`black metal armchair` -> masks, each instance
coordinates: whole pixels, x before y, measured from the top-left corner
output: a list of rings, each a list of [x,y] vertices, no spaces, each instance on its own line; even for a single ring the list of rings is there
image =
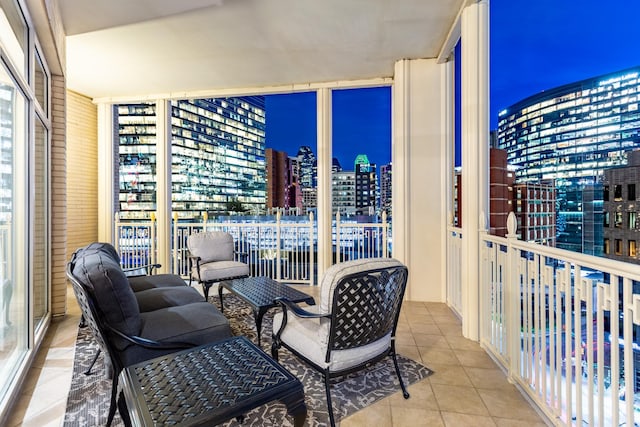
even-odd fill
[[[395,350],[395,333],[408,275],[407,268],[397,260],[386,258],[373,258],[346,262],[334,265],[325,273],[321,285],[320,303],[315,312],[308,308],[303,309],[296,304],[284,299],[277,299],[283,310],[275,315],[273,324],[274,338],[272,346],[272,355],[277,361],[279,348],[284,347],[322,374],[324,378],[328,409],[331,425],[335,425],[330,392],[330,380],[359,370],[390,355],[404,396],[410,398],[400,373]]]

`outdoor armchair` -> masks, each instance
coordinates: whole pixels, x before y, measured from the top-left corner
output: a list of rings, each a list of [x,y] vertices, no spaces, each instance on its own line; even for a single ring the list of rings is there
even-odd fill
[[[334,265],[327,270],[321,283],[320,305],[303,308],[284,298],[276,299],[283,309],[274,316],[273,326],[274,338],[272,345],[272,356],[277,361],[279,348],[284,347],[323,375],[331,426],[335,425],[330,393],[330,380],[359,370],[390,355],[392,359],[404,397],[409,397],[401,376],[395,352],[395,333],[408,275],[407,268],[397,260],[388,258],[373,258],[346,262]]]
[[[190,234],[187,239],[187,247],[189,252],[190,270],[190,281],[195,280],[202,284],[205,299],[208,299],[209,289],[213,284],[221,281],[250,276],[250,270],[248,264],[237,260],[241,255],[237,254],[235,250],[234,240],[231,234],[221,231],[206,232]]]

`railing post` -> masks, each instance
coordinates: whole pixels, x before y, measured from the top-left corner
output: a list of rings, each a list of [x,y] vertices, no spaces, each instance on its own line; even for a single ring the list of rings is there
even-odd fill
[[[113,243],[113,245],[118,253],[120,253],[120,217],[118,212],[114,215],[115,217],[114,225],[115,229],[115,240]]]
[[[309,267],[310,285],[313,286],[315,285],[314,277],[314,245],[315,247],[314,240],[314,216],[313,212],[309,212],[309,242],[310,240],[309,249]]]
[[[381,229],[382,233],[382,240],[383,248],[382,255],[384,258],[388,257],[388,230],[387,215],[386,211],[382,211],[382,225]]]
[[[505,278],[505,282],[503,287],[505,306],[505,311],[507,318],[503,320],[503,324],[507,325],[507,331],[508,343],[507,348],[508,370],[508,378],[510,382],[514,383],[514,375],[518,373],[519,349],[519,319],[518,310],[520,297],[519,293],[518,268],[518,255],[516,251],[513,247],[513,241],[517,240],[517,221],[514,212],[509,212],[507,220],[507,261]]]
[[[276,214],[276,259],[275,257],[276,263],[276,280],[280,281],[281,275],[281,212],[279,209]]]
[[[179,249],[178,245],[179,239],[178,230],[178,213],[173,211],[173,273],[180,275],[179,266]]]
[[[341,244],[341,240],[340,219],[340,214],[339,209],[336,213],[336,229],[335,233],[336,245],[336,263],[339,263],[341,258],[341,250],[340,252]]]
[[[208,214],[209,213],[205,211],[202,215],[203,221],[203,228],[202,226],[203,232],[204,232],[208,231],[207,230]]]
[[[157,253],[156,230],[156,212],[150,212],[150,229],[149,233],[150,237],[149,245],[150,259],[150,264],[155,264],[157,259]]]

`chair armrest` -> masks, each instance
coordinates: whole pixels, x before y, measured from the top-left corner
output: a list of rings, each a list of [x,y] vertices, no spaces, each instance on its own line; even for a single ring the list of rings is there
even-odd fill
[[[191,348],[196,346],[196,344],[184,342],[175,342],[171,341],[165,342],[157,341],[144,338],[137,336],[132,336],[125,334],[109,325],[106,325],[108,329],[116,335],[123,339],[132,343],[139,346],[150,349],[184,349]]]
[[[328,314],[317,313],[305,310],[296,303],[293,302],[285,297],[280,297],[275,299],[276,302],[284,308],[282,309],[288,309],[292,312],[298,317],[303,318],[330,318],[332,315]]]

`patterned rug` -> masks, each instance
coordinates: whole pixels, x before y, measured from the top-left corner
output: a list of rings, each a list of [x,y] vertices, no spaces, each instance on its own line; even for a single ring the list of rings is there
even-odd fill
[[[107,377],[103,360],[100,356],[89,376],[83,374],[89,365],[95,352],[96,346],[87,328],[80,328],[76,345],[73,377],[67,403],[64,426],[97,426],[106,424],[109,405],[111,381]],[[331,394],[336,421],[342,419],[394,393],[400,392],[400,388],[391,359],[387,358],[367,369],[339,379],[332,383]],[[279,362],[303,383],[305,392],[305,401],[308,409],[306,426],[328,426],[328,415],[323,380],[321,375],[301,362],[284,348],[279,353]],[[245,335],[255,342],[256,338],[255,324],[251,308],[244,302],[232,294],[225,294],[224,298],[225,316],[230,319],[231,329],[235,335]],[[247,414],[244,421],[241,425],[235,420],[229,421],[226,426],[293,426],[292,419],[287,414],[284,405],[274,402],[255,409]],[[433,371],[418,363],[398,354],[398,360],[403,378],[407,386],[423,379],[430,375]],[[269,311],[263,318],[261,342],[263,350],[270,354],[271,332],[274,309]],[[123,424],[117,411],[113,426],[122,426]],[[216,295],[208,299],[219,308],[219,301]]]

